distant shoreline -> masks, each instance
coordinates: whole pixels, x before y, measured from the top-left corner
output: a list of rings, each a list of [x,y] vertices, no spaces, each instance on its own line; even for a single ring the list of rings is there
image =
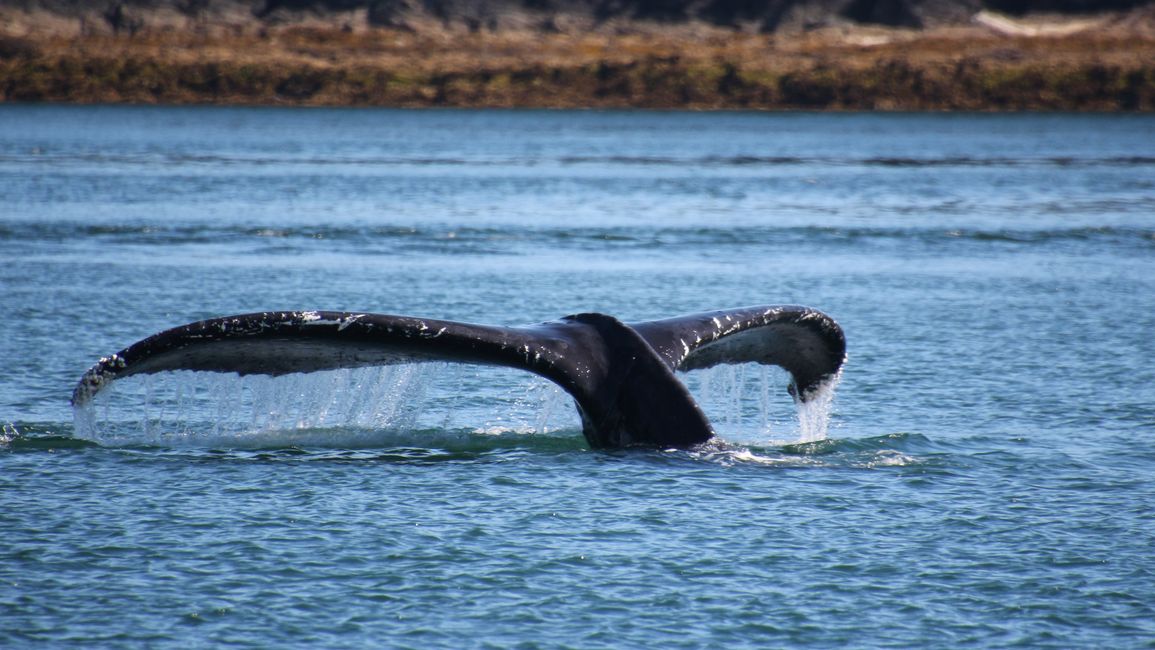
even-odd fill
[[[735,33],[563,34],[519,33],[417,33],[379,29],[353,32],[333,28],[293,27],[257,34],[95,34],[72,37],[0,36],[0,102],[431,107],[726,109],[753,110],[1026,111],[1155,111],[1155,39],[1140,34],[1099,31],[1052,36],[994,34],[977,28],[933,30],[843,29],[786,37]]]

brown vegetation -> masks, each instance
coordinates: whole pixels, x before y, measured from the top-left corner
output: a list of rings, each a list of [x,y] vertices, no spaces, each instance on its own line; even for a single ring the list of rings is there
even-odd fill
[[[68,36],[0,36],[0,99],[8,101],[504,107],[592,107],[945,110],[1155,110],[1155,38],[1134,30],[1086,29],[1064,34],[1006,35],[977,25],[928,31],[873,28],[832,28],[783,36],[689,27],[619,33],[577,33],[366,30],[296,26],[242,34],[173,32]]]

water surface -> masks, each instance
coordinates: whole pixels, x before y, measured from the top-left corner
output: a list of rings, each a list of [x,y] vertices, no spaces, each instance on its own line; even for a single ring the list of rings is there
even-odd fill
[[[0,495],[0,646],[625,647],[909,646],[1148,647],[1155,639],[1155,442],[1155,345],[1155,119],[1123,115],[929,115],[436,111],[0,106],[0,305],[5,316],[0,346]],[[94,360],[161,329],[206,317],[271,309],[355,309],[516,326],[592,309],[633,320],[760,303],[800,303],[823,309],[844,325],[851,353],[823,437],[799,424],[780,373],[742,367],[688,378],[728,444],[694,451],[590,452],[568,403],[548,386],[510,371],[431,367],[315,376],[272,384],[219,376],[167,376],[127,386],[104,405],[100,445],[79,438],[67,400],[75,381]],[[205,406],[157,414],[133,399],[185,387],[209,398]]]

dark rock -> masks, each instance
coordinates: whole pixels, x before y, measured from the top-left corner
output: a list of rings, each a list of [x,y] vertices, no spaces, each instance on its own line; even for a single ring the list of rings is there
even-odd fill
[[[852,0],[841,12],[843,16],[856,22],[899,27],[923,27],[922,22],[911,6],[912,2],[908,0]]]
[[[130,35],[136,34],[144,24],[142,19],[126,7],[124,3],[116,3],[106,9],[103,15],[111,28],[114,34],[126,33]]]
[[[27,39],[11,36],[0,35],[0,60],[24,58],[32,58],[39,54],[39,48],[31,41]]]
[[[949,24],[966,24],[977,11],[987,9],[1017,15],[1034,12],[1077,13],[1155,6],[1155,0],[0,0],[0,9],[40,10],[73,17],[102,17],[114,32],[130,34],[141,28],[149,11],[165,9],[201,20],[219,14],[247,12],[267,25],[289,21],[303,13],[334,19],[353,11],[366,10],[370,26],[411,28],[420,23],[436,22],[448,27],[495,31],[512,25],[521,27],[540,26],[546,31],[559,29],[559,25],[644,21],[670,24],[697,21],[724,27],[768,32],[791,26],[844,24],[848,21],[899,27],[931,27]]]

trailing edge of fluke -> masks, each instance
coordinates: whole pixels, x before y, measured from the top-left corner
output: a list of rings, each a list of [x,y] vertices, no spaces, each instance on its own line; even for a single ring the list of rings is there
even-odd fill
[[[688,447],[706,442],[715,435],[706,417],[674,371],[748,362],[781,366],[792,375],[791,394],[805,402],[838,373],[846,357],[845,336],[836,322],[822,312],[801,306],[754,306],[627,324],[605,314],[583,313],[540,324],[517,327],[486,326],[449,321],[367,313],[326,311],[262,312],[204,320],[160,332],[102,359],[84,374],[71,396],[74,406],[83,406],[112,381],[129,375],[184,370],[273,375],[427,361],[440,361],[504,366],[533,372],[561,386],[575,399],[587,441],[593,449],[635,446]]]

